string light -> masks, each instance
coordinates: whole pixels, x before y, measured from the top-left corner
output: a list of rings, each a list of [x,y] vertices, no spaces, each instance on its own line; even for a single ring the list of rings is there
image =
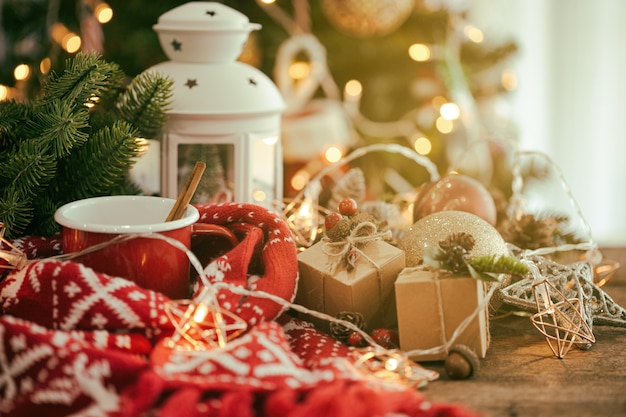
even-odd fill
[[[80,36],[71,32],[64,36],[61,45],[68,53],[73,53],[77,52],[80,48],[82,43]]]
[[[94,10],[94,14],[99,23],[102,24],[108,23],[113,17],[113,9],[106,3],[99,3]]]
[[[39,68],[39,69],[42,74],[46,74],[50,71],[51,67],[51,60],[48,56],[40,61]]]
[[[408,51],[410,58],[418,62],[422,62],[427,61],[431,58],[431,50],[426,44],[417,43],[410,46]]]
[[[335,146],[331,146],[326,149],[324,153],[324,157],[328,163],[335,163],[342,159],[343,154],[342,150]]]
[[[4,85],[0,85],[0,101],[5,100],[8,98],[9,94],[9,89]]]
[[[482,43],[484,39],[484,35],[482,31],[476,27],[472,25],[466,25],[463,30],[466,37],[470,40],[476,43]]]
[[[450,102],[443,104],[440,108],[440,113],[442,118],[449,120],[457,120],[460,116],[460,110],[459,106],[455,103],[451,102]]]
[[[347,82],[344,89],[346,95],[350,97],[357,98],[361,96],[363,88],[361,83],[357,80],[353,79]]]
[[[30,75],[30,67],[26,64],[20,64],[15,67],[15,68],[13,72],[14,76],[14,78],[18,81],[22,81],[27,79]]]
[[[429,155],[432,150],[432,144],[430,140],[428,138],[421,136],[416,139],[414,143],[414,148],[416,152],[422,155]]]
[[[266,200],[266,194],[264,191],[260,190],[255,190],[253,193],[253,199],[258,202],[262,202]]]
[[[454,125],[452,121],[444,118],[445,117],[438,117],[435,123],[435,125],[438,131],[444,134],[450,133],[454,129]]]
[[[310,173],[305,170],[298,170],[292,177],[290,183],[291,186],[294,190],[299,191],[303,189],[306,186],[310,179]]]
[[[295,80],[301,80],[306,78],[310,76],[311,71],[311,67],[310,63],[303,61],[297,61],[292,63],[289,67],[288,72],[290,77]]]

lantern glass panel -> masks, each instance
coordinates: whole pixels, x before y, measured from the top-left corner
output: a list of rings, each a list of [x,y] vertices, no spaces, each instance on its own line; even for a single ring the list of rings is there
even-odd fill
[[[277,154],[279,143],[278,136],[274,135],[253,135],[252,140],[251,170],[252,188],[252,198],[254,203],[271,209],[279,196],[277,186],[283,178],[279,178],[279,173],[276,167],[282,162],[277,159]]]
[[[235,165],[235,148],[233,144],[178,144],[177,195],[181,191],[196,162],[206,162],[206,169],[201,179],[193,198],[192,203],[222,202],[233,200],[233,187],[235,175],[234,169]]]

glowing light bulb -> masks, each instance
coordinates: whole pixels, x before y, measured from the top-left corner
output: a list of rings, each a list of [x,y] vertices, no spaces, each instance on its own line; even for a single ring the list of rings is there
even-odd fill
[[[209,311],[209,309],[207,305],[203,303],[199,303],[196,307],[194,312],[193,319],[196,323],[199,323],[203,322],[207,315]]]
[[[344,88],[345,94],[351,97],[359,97],[362,93],[363,88],[361,83],[357,80],[353,79],[347,82]]]
[[[333,146],[329,146],[324,153],[324,157],[328,163],[334,163],[338,161],[342,158],[343,154],[343,153],[340,148]]]
[[[472,25],[466,25],[464,28],[464,33],[467,38],[472,41],[476,43],[481,43],[484,39],[484,35],[482,31],[476,27]]]
[[[455,120],[459,118],[460,114],[460,110],[459,106],[455,103],[451,102],[450,102],[443,104],[440,108],[440,113],[442,117],[448,120]]]
[[[100,3],[95,7],[94,14],[99,23],[104,24],[109,22],[113,17],[113,9],[106,3]]]
[[[288,71],[290,77],[295,80],[301,80],[306,78],[310,75],[311,71],[311,66],[309,62],[300,61],[296,61],[289,66]]]
[[[0,101],[5,100],[8,98],[9,94],[9,88],[4,85],[0,85]]]
[[[14,76],[15,79],[19,81],[24,80],[26,80],[30,75],[30,67],[26,64],[20,64],[15,67],[15,68],[13,72]]]
[[[306,171],[302,170],[298,170],[293,176],[290,181],[290,184],[293,189],[297,191],[301,190],[307,185],[309,180],[310,180],[310,174]]]
[[[267,197],[265,192],[261,190],[255,190],[253,193],[253,199],[258,202],[262,202],[266,200],[266,196]]]
[[[61,45],[68,53],[72,53],[76,52],[80,49],[82,42],[80,36],[70,32],[65,36],[63,38]]]
[[[385,369],[388,371],[394,371],[398,369],[399,362],[398,361],[396,358],[390,358],[385,361]]]
[[[261,0],[262,3],[267,4],[271,4],[275,3],[276,0]]]
[[[442,117],[438,117],[435,123],[436,127],[438,131],[445,134],[449,133],[453,130],[454,126],[453,122],[450,120],[446,119]]]
[[[430,48],[426,45],[417,43],[410,46],[408,51],[410,58],[418,62],[428,61],[431,57],[431,53]]]
[[[432,144],[430,140],[428,138],[424,137],[419,137],[415,140],[414,144],[414,148],[416,152],[422,155],[429,155],[432,150]]]
[[[46,74],[50,71],[51,67],[51,60],[49,57],[45,57],[47,58],[42,59],[39,66],[40,71],[42,74]]]

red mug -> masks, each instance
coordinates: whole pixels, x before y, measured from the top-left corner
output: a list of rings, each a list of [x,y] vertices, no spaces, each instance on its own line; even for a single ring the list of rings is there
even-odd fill
[[[192,235],[212,235],[228,239],[233,246],[237,244],[237,238],[228,228],[214,224],[198,223],[199,213],[195,207],[188,205],[182,218],[168,222],[164,221],[176,201],[172,199],[150,196],[104,196],[74,201],[59,208],[55,214],[55,219],[62,227],[63,250],[66,254],[78,252],[104,242],[103,248],[78,256],[75,260],[99,272],[128,279],[145,288],[160,292],[173,299],[188,298],[190,294],[190,262],[186,253],[163,239],[147,237],[138,237],[109,244],[104,243],[121,235],[151,233],[157,233],[180,242],[189,250]]]

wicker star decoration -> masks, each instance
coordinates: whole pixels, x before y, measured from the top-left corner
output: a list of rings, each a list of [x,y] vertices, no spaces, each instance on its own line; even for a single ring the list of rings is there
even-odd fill
[[[4,222],[0,222],[0,259],[4,259],[8,264],[4,264],[0,263],[0,269],[21,269],[25,266],[27,262],[27,258],[25,253],[10,243],[4,236],[6,229]],[[6,246],[7,250],[1,249]]]
[[[594,271],[592,265],[588,262],[584,261],[563,265],[538,255],[532,255],[525,259],[534,263],[548,283],[561,292],[566,299],[578,299],[582,304],[582,311],[585,315],[590,330],[592,324],[619,327],[626,327],[626,310],[618,304],[594,282]],[[528,276],[521,280],[507,286],[500,290],[500,297],[502,302],[531,312],[537,312],[537,308],[533,288],[533,276]]]

